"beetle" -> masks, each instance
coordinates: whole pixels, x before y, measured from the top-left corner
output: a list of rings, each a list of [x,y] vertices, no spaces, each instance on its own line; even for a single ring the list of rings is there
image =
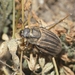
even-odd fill
[[[27,39],[27,40],[30,44],[35,45],[38,50],[46,54],[48,54],[54,57],[58,55],[62,50],[62,45],[59,37],[55,34],[44,27],[38,27],[34,26],[30,28],[24,28],[24,29],[20,31],[20,36],[21,36]],[[61,22],[69,16],[71,15],[69,14],[68,13],[65,17],[55,23],[51,25],[48,25],[49,29],[53,28],[55,26]],[[37,21],[39,24],[41,23],[37,20]],[[46,27],[47,27],[47,26],[46,25]],[[49,26],[50,26],[50,27],[49,28]]]
[[[29,28],[24,28],[24,29],[20,31],[20,36],[21,36],[27,39],[27,40],[30,44],[35,45],[38,50],[46,54],[50,54],[49,55],[54,57],[58,55],[61,51],[62,50],[61,43],[61,42],[58,36],[49,30],[45,28],[41,27],[33,27]]]

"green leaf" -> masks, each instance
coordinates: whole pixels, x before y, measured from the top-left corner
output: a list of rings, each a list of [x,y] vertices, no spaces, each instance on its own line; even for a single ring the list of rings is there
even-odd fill
[[[28,65],[26,60],[24,60],[23,64],[23,68],[28,68]]]

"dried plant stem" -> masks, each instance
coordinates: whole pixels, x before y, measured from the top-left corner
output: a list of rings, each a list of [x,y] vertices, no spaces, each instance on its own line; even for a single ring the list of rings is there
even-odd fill
[[[59,75],[58,69],[56,63],[54,56],[52,59],[55,69],[56,75]]]
[[[22,61],[23,51],[21,51],[20,63],[20,75],[22,75]]]
[[[22,7],[22,23],[23,21],[22,25],[22,29],[24,29],[24,0],[21,1]],[[23,51],[21,51],[20,62],[20,75],[22,75],[22,63]]]
[[[13,0],[13,33],[12,37],[15,38],[15,0]]]
[[[31,16],[29,12],[28,17],[28,25],[30,28],[30,22]]]
[[[4,62],[0,60],[0,62],[10,68],[14,71],[16,71],[16,69],[15,69]]]
[[[22,25],[22,29],[24,29],[24,1],[26,0],[22,0],[21,5],[22,3],[22,23],[23,21]]]
[[[66,17],[65,17],[51,25],[45,26],[50,28],[47,29],[50,29],[54,27],[65,19],[71,14],[67,14]]]

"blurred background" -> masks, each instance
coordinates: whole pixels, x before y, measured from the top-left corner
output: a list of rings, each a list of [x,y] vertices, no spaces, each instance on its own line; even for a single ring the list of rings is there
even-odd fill
[[[74,22],[75,20],[75,0],[63,0],[65,1],[61,0],[32,0],[32,10],[34,10],[38,16],[38,17],[42,19],[46,22],[55,22],[56,20],[60,20],[61,18],[66,16],[68,13],[71,14],[69,18],[67,19],[69,19],[68,24],[70,20],[70,22]],[[5,33],[9,35],[11,34],[12,28],[12,0],[6,0],[8,1],[4,0],[0,0],[0,40],[3,33]],[[17,2],[20,0],[15,0]]]
[[[62,50],[63,52],[60,58],[62,59],[60,60],[60,59],[57,60],[58,62],[58,64],[60,67],[61,74],[59,75],[74,75],[75,71],[75,0],[25,0],[27,1],[25,6],[24,9],[26,8],[25,13],[25,21],[27,20],[28,22],[28,18],[29,13],[31,14],[32,17],[33,15],[32,16],[31,11],[32,9],[35,13],[34,17],[35,15],[36,17],[36,14],[38,18],[37,21],[39,18],[41,22],[41,19],[43,23],[42,23],[44,27],[44,24],[49,25],[58,21],[65,17],[66,17],[66,15],[70,14],[70,16],[68,17],[63,21],[53,28],[50,30],[52,31],[60,37],[62,45]],[[13,39],[11,38],[10,39],[10,40],[9,39],[8,35],[9,36],[11,37],[13,35],[12,34],[13,25],[12,27],[13,15],[12,17],[13,11],[13,3],[12,1],[14,0],[0,0],[0,45],[2,41],[3,42],[4,39],[8,40],[12,42],[11,43],[11,47],[13,47],[13,44],[15,48],[15,46],[12,41],[11,41]],[[15,15],[16,15],[15,18],[16,18],[15,21],[15,26],[18,28],[16,29],[20,28],[21,30],[22,22],[20,25],[18,22],[22,15],[21,13],[22,9],[21,0],[15,0],[16,9],[14,10],[16,10]],[[27,73],[26,75],[28,75],[28,72],[29,73],[31,73],[31,72],[28,68],[28,66],[25,70],[24,68],[26,74],[27,71]],[[30,22],[32,21],[31,25],[32,24],[35,23],[35,25],[38,24],[34,22],[35,19],[36,21],[35,17],[34,20],[31,17]],[[1,47],[3,52],[3,48],[6,46],[4,45],[5,46],[0,46],[0,49]],[[65,69],[65,70],[62,71],[63,66],[64,67],[67,66]],[[8,55],[8,51],[6,54],[3,55]],[[2,54],[0,50],[0,54],[1,53],[0,55]],[[59,60],[62,61],[60,63]],[[2,53],[5,53],[5,49],[4,52]],[[64,72],[68,71],[67,72],[67,73]],[[29,74],[29,75],[31,75],[33,74]],[[7,42],[6,45],[7,47]],[[28,12],[29,12],[28,14],[27,12]],[[27,19],[26,17],[27,15]],[[28,26],[28,23],[27,24]],[[62,74],[63,73],[65,74]]]

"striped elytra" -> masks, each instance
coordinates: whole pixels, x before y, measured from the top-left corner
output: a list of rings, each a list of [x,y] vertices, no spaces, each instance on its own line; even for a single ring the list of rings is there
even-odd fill
[[[61,43],[59,37],[58,37],[52,32],[44,28],[40,28],[41,36],[36,44],[36,47],[43,52],[51,55],[51,56],[55,56],[59,54],[60,53],[62,49],[61,48]]]
[[[22,36],[28,40],[28,42],[36,46],[37,49],[44,53],[48,54],[52,56],[54,56],[58,55],[61,51],[62,50],[61,47],[61,43],[59,37],[55,36],[57,35],[55,34],[49,30],[48,30],[44,28],[33,27],[31,28],[26,28],[22,31],[21,36]]]

